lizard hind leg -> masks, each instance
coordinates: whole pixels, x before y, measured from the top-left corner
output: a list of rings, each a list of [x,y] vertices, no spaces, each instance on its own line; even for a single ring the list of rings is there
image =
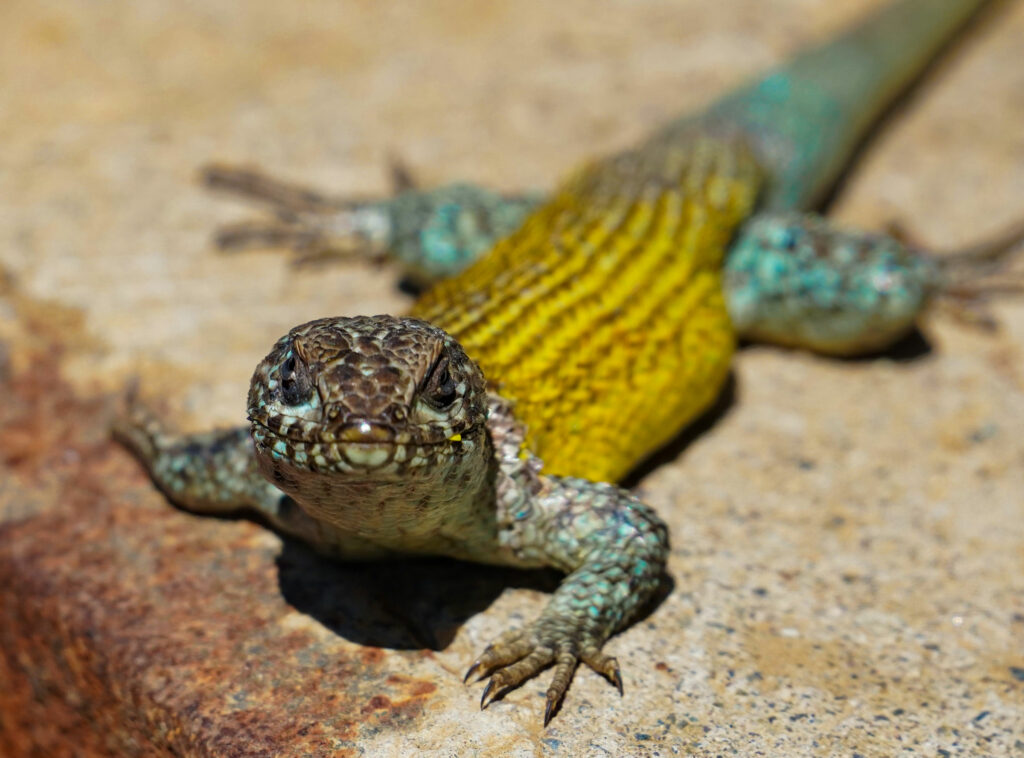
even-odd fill
[[[385,201],[331,197],[310,189],[275,179],[254,169],[213,164],[201,169],[201,180],[205,187],[263,205],[270,211],[271,218],[230,224],[218,229],[214,237],[215,246],[224,252],[270,247],[284,247],[294,252],[293,265],[297,266],[327,262],[333,259],[356,257],[379,259],[383,257],[388,239],[389,220]]]
[[[216,246],[223,251],[282,246],[294,252],[293,264],[302,265],[355,257],[380,260],[387,256],[396,259],[406,270],[409,280],[418,287],[430,286],[435,280],[455,275],[491,248],[498,240],[514,232],[542,199],[535,193],[503,194],[478,185],[459,183],[428,189],[416,188],[408,169],[394,161],[391,169],[393,190],[391,197],[368,199],[334,197],[274,179],[252,169],[213,165],[202,170],[202,182],[209,188],[224,191],[268,207],[273,218],[227,225],[215,235]]]
[[[764,213],[757,215],[742,228],[729,253],[723,273],[729,311],[738,334],[747,339],[807,349],[828,355],[851,356],[886,349],[911,330],[929,303],[947,305],[965,321],[982,326],[995,321],[982,308],[985,297],[1003,290],[1018,291],[1020,285],[1007,278],[1004,271],[1024,237],[1024,224],[993,240],[956,254],[935,255],[908,241],[904,231],[893,227],[888,234],[841,228],[816,214]]]

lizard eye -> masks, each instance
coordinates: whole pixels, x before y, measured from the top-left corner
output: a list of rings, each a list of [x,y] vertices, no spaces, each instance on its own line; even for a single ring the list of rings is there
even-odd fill
[[[304,363],[299,362],[293,354],[288,357],[282,364],[279,373],[281,388],[281,398],[284,403],[291,406],[299,405],[308,399],[312,386],[308,371]]]
[[[424,400],[435,409],[442,410],[452,405],[457,398],[457,383],[451,375],[448,354],[442,353],[440,357],[436,360],[424,382],[422,392]]]

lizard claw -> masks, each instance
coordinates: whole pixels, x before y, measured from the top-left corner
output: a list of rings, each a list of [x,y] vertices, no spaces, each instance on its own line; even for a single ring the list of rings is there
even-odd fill
[[[110,423],[110,432],[112,437],[135,455],[145,461],[153,460],[167,441],[167,433],[161,421],[139,398],[139,378],[134,378],[128,384],[123,395],[121,406]]]
[[[621,672],[616,659],[614,657],[605,655],[598,650],[585,651],[581,657],[584,662],[592,669],[598,673],[602,674],[609,682],[614,685],[622,697],[624,693]]]
[[[263,204],[270,210],[272,219],[242,222],[223,227],[215,233],[215,246],[223,252],[263,247],[284,247],[294,252],[293,265],[298,266],[323,263],[335,258],[361,257],[379,261],[386,253],[381,235],[387,236],[388,217],[381,203],[373,200],[327,196],[313,190],[277,180],[253,169],[216,165],[202,169],[201,178],[206,187],[232,193],[242,198]]]
[[[557,709],[557,703],[556,699],[552,697],[550,693],[546,696],[546,701],[543,725],[546,728]]]
[[[468,683],[469,679],[477,672],[481,665],[481,661],[479,659],[473,663],[467,671],[464,677],[464,683]]]
[[[495,680],[491,679],[486,686],[482,694],[480,704],[480,709],[483,710],[492,702],[488,698],[494,688]]]
[[[545,625],[541,631],[533,630],[529,632],[521,630],[507,631],[490,644],[470,667],[464,681],[482,669],[490,678],[481,697],[481,710],[549,666],[554,665],[554,672],[545,696],[544,725],[548,724],[559,709],[579,662],[583,662],[609,680],[621,694],[623,690],[621,674],[615,658],[604,654],[592,643],[580,652],[584,632],[574,627],[559,629],[557,625]]]

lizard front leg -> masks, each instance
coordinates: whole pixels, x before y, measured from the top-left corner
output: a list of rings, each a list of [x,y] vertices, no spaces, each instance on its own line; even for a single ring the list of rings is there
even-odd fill
[[[553,663],[556,668],[546,695],[545,726],[558,708],[580,660],[607,678],[622,692],[622,680],[617,660],[601,651],[610,636],[629,622],[657,591],[669,550],[667,527],[650,508],[616,486],[575,478],[539,477],[540,488],[534,495],[505,503],[500,541],[526,563],[552,565],[569,573],[539,618],[529,628],[507,631],[491,643],[469,668],[466,678],[481,670],[491,677],[481,699],[481,708]]]
[[[293,501],[263,477],[258,468],[248,426],[190,435],[180,435],[169,431],[162,422],[143,405],[132,401],[126,412],[116,418],[112,426],[112,434],[143,463],[155,483],[173,503],[189,511],[206,514],[229,514],[245,509],[256,511],[275,528],[320,547],[326,544],[323,528],[296,506]]]

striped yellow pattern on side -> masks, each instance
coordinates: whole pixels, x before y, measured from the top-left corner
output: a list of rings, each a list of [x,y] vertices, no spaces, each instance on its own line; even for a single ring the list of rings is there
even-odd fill
[[[545,462],[544,472],[613,482],[675,434],[714,399],[726,376],[735,341],[721,292],[720,267],[725,248],[736,226],[752,211],[761,177],[752,155],[739,140],[693,131],[590,165],[571,179],[514,234],[460,275],[439,284],[416,303],[412,313],[449,331],[481,366],[495,390],[514,402],[516,416],[528,426],[527,445]]]

